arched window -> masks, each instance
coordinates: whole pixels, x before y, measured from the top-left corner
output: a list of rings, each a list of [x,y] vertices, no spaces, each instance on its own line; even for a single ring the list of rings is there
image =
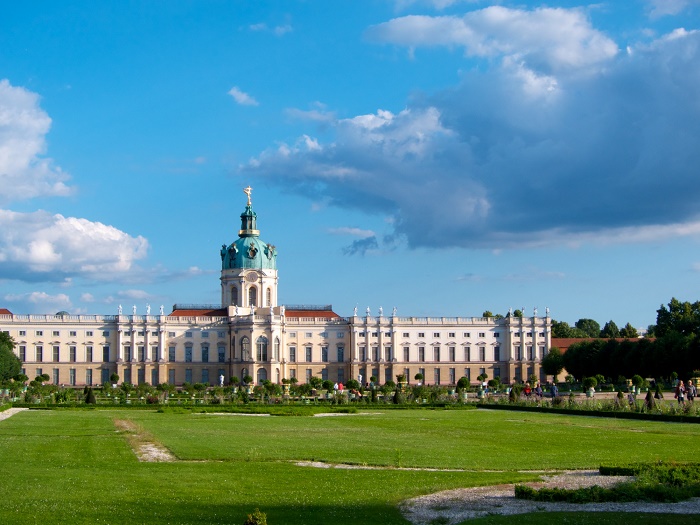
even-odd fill
[[[262,382],[267,380],[267,372],[264,368],[260,368],[258,371],[258,384],[262,384]]]
[[[278,361],[279,361],[280,357],[280,342],[279,338],[275,338],[274,349],[274,359]]]
[[[268,340],[264,336],[260,336],[256,341],[257,349],[257,361],[268,361]]]
[[[241,338],[241,359],[245,361],[250,359],[250,342],[249,338],[245,336]]]
[[[267,288],[266,293],[266,306],[271,306],[272,304],[272,292],[270,288]]]
[[[231,305],[235,305],[234,306],[239,304],[238,299],[238,290],[236,286],[232,286],[231,289]]]
[[[249,289],[248,294],[248,306],[257,306],[257,290],[255,286],[251,286]]]

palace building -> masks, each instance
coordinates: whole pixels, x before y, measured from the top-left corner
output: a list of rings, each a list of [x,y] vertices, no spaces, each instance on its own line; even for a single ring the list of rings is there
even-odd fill
[[[412,384],[417,373],[423,374],[425,384],[454,385],[463,375],[475,384],[477,376],[484,373],[503,382],[522,381],[533,375],[546,381],[539,364],[551,345],[551,320],[549,316],[513,317],[399,317],[395,310],[372,315],[368,307],[364,315],[339,316],[330,306],[278,305],[277,249],[261,239],[248,187],[246,191],[248,198],[237,239],[221,248],[221,305],[175,305],[167,315],[162,308],[154,316],[147,307],[146,315],[124,314],[120,305],[118,315],[71,315],[63,311],[55,315],[18,315],[0,308],[0,329],[13,337],[25,374],[31,378],[46,373],[53,383],[71,386],[98,385],[108,381],[111,374],[119,374],[120,382],[180,385],[186,383],[218,384],[222,375],[227,383],[230,377],[251,375],[257,384],[267,379],[279,384],[284,377],[306,382],[313,376],[341,383],[353,378],[365,383],[374,375],[381,384],[403,373]]]

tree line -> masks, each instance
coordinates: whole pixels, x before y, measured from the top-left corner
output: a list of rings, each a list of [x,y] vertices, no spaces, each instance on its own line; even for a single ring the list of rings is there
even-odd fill
[[[543,363],[547,373],[553,373],[558,368],[563,367],[572,375],[577,378],[593,376],[600,374],[615,381],[620,376],[628,378],[638,374],[644,377],[667,378],[677,374],[682,378],[700,376],[700,301],[693,303],[679,301],[673,297],[667,306],[663,305],[657,310],[657,324],[649,327],[649,333],[645,339],[632,338],[622,341],[611,339],[593,339],[572,344],[564,354],[553,347]],[[625,337],[625,335],[601,335],[601,337]]]

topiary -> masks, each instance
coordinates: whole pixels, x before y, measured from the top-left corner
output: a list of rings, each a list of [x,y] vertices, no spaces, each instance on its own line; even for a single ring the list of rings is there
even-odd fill
[[[243,525],[267,525],[266,517],[265,513],[256,508],[252,514],[248,514],[247,518]]]
[[[96,398],[92,388],[88,388],[87,394],[85,399],[85,403],[88,404],[96,404]]]

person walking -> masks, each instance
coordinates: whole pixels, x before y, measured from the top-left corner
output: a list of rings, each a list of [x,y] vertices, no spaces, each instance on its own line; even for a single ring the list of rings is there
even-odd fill
[[[678,384],[676,389],[675,396],[677,399],[679,404],[684,404],[686,392],[686,388],[683,381],[681,380]]]
[[[692,380],[688,380],[687,391],[687,397],[688,401],[692,403],[697,394],[697,390],[695,385]]]

